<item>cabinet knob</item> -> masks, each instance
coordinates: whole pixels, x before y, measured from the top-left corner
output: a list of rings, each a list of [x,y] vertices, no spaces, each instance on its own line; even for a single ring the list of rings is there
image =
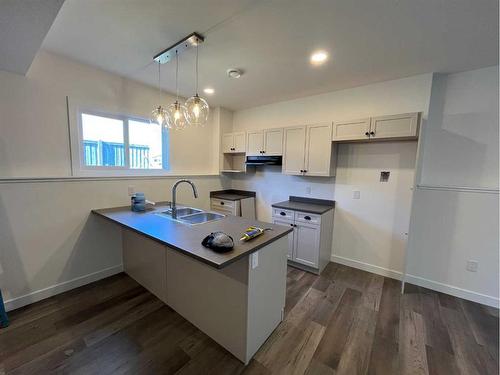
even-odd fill
[[[308,171],[306,170],[302,171],[305,173]]]
[[[307,220],[311,220],[311,217],[309,216],[304,216],[304,219]]]
[[[365,135],[368,136],[371,134],[369,132],[365,132]]]
[[[371,131],[370,134],[371,136],[375,135],[375,132]]]
[[[295,224],[291,224],[289,225],[293,227],[294,225]]]

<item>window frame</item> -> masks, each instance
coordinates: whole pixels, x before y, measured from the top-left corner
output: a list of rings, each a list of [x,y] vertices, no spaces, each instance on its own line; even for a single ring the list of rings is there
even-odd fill
[[[162,169],[143,169],[130,167],[129,121],[133,121],[149,123],[150,121],[140,116],[121,113],[114,113],[88,108],[82,107],[76,109],[76,141],[71,142],[76,149],[71,149],[72,159],[76,158],[79,160],[72,160],[73,175],[88,177],[131,176],[155,176],[168,175],[170,171],[170,159],[169,154],[170,146],[169,144],[170,140],[169,131],[164,127],[161,128],[162,148]],[[90,166],[85,164],[83,137],[83,114],[122,121],[123,125],[124,166]]]

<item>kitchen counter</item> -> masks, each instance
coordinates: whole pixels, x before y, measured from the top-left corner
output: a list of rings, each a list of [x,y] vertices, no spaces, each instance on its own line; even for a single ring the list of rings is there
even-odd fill
[[[227,200],[234,200],[232,201],[248,198],[253,198],[257,197],[255,192],[241,190],[231,189],[225,189],[227,190],[216,191],[210,192],[210,196],[211,198],[215,198]]]
[[[161,216],[156,213],[164,211],[169,207],[166,203],[159,203],[153,209],[140,213],[131,211],[129,206],[93,210],[92,212],[135,232],[168,246],[209,265],[218,268],[223,268],[235,261],[250,254],[288,234],[293,229],[286,227],[228,215],[223,219],[196,225],[181,223]],[[234,239],[234,247],[232,251],[222,254],[201,246],[202,239],[214,231],[223,231]],[[250,226],[255,226],[263,228],[272,228],[262,235],[248,242],[239,241],[242,232]]]
[[[334,209],[335,205],[335,201],[319,199],[302,197],[290,196],[288,201],[279,202],[271,205],[273,206],[271,207],[304,212],[315,214],[322,214],[330,210]]]
[[[94,210],[92,212],[122,227],[122,244],[123,268],[126,273],[243,362],[247,364],[283,319],[285,306],[288,240],[287,235],[291,231],[291,227],[269,224],[233,216],[229,216],[219,220],[195,225],[181,223],[159,214],[168,207],[166,203],[159,203],[154,208],[142,213],[132,212],[129,206]],[[202,246],[201,242],[204,237],[214,231],[224,231],[235,239],[234,250],[221,254]],[[273,229],[248,242],[239,242],[240,234],[251,225]]]

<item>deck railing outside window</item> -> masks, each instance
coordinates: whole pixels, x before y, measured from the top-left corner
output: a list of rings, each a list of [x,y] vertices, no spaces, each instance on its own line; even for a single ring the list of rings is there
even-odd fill
[[[120,143],[97,141],[84,140],[84,160],[86,166],[116,166],[120,167],[125,165],[125,154],[124,145]],[[130,155],[130,168],[145,169],[150,168],[149,161],[150,161],[149,148],[148,146],[138,145],[130,145],[129,149]]]

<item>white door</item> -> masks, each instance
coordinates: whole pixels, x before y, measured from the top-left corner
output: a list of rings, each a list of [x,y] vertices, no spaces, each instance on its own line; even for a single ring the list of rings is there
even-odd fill
[[[418,125],[418,113],[407,113],[409,114],[404,114],[388,116],[373,117],[371,120],[370,137],[374,139],[394,138],[411,137],[417,137]]]
[[[333,141],[352,140],[369,140],[370,124],[370,118],[365,118],[365,119],[337,122],[333,122],[333,130],[332,139]]]
[[[263,131],[253,131],[247,133],[247,147],[246,151],[247,155],[256,156],[262,155],[262,151],[264,150],[264,135]]]
[[[307,129],[305,155],[305,174],[311,176],[331,176],[331,156],[332,152],[331,129],[332,129],[331,124],[319,124],[317,125],[309,125]]]
[[[233,152],[233,148],[234,138],[232,133],[226,133],[222,135],[222,152],[225,153],[229,153]]]
[[[264,155],[283,155],[283,129],[270,129],[265,131],[264,136]]]
[[[246,133],[244,132],[240,132],[236,133],[233,133],[234,139],[234,144],[233,148],[234,148],[233,152],[243,152],[244,154],[246,147]]]
[[[294,232],[292,232],[288,234],[288,247],[287,258],[291,260],[293,259],[294,238]],[[293,227],[293,221],[284,219],[273,218],[273,224],[281,225],[289,227]],[[294,230],[295,232],[295,227]]]
[[[286,128],[284,132],[284,144],[283,167],[283,173],[291,175],[303,175],[305,151],[305,146],[306,126],[301,126],[297,127]]]
[[[312,267],[317,268],[319,265],[320,239],[320,226],[296,222],[295,231],[294,230],[295,249],[293,261]]]

